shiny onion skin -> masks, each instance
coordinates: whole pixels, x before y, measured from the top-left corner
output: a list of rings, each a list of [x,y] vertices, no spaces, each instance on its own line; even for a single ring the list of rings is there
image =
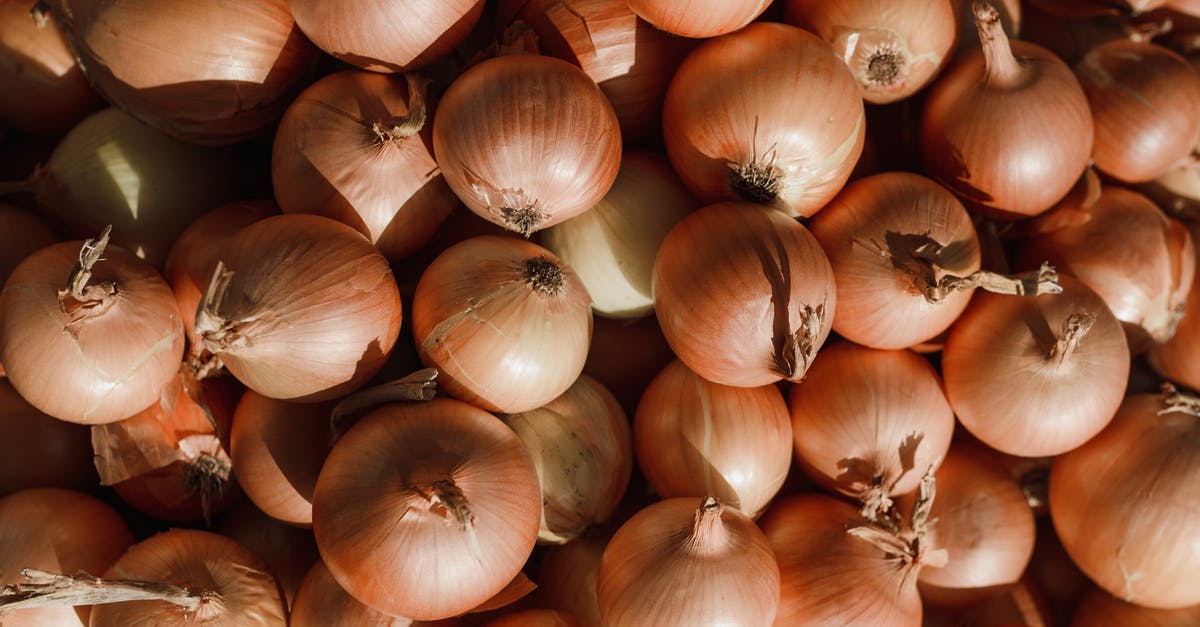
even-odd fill
[[[485,0],[285,0],[304,34],[325,52],[346,63],[377,72],[399,72],[416,70],[450,53],[468,34],[483,12]]]
[[[182,141],[204,145],[229,145],[251,138],[273,124],[306,80],[319,55],[297,27],[284,0],[265,0],[249,3],[232,0],[175,0],[167,3],[154,0],[128,0],[120,2],[97,0],[51,0],[52,14],[63,27],[89,81],[107,99],[143,121]]]
[[[574,272],[543,248],[534,243],[507,236],[479,236],[450,247],[430,264],[418,282],[413,300],[412,329],[424,364],[439,369],[438,390],[492,412],[517,413],[543,406],[566,391],[576,381],[584,364],[593,325],[588,293]]]
[[[303,91],[285,112],[275,135],[271,166],[275,197],[285,213],[315,213],[347,223],[370,239],[389,260],[396,260],[413,254],[432,239],[434,232],[459,202],[442,177],[432,153],[432,141],[423,80],[411,75],[402,78],[361,71],[344,71],[322,78]]]
[[[56,418],[83,424],[102,424],[121,420],[151,406],[175,375],[183,356],[184,336],[178,308],[168,285],[150,265],[122,248],[106,246],[107,234],[96,241],[59,243],[42,249],[26,258],[11,274],[0,296],[0,357],[10,383],[31,405]],[[89,271],[73,272],[85,256],[94,264]]]
[[[215,271],[196,327],[206,349],[216,355],[235,377],[249,388],[265,396],[295,402],[317,402],[337,398],[366,383],[382,366],[400,333],[401,305],[397,286],[386,260],[365,237],[344,224],[319,216],[295,214],[266,218],[244,228],[227,240],[220,257],[228,274]]]
[[[581,213],[595,205],[613,184],[620,165],[621,143],[619,123],[610,103],[590,77],[571,63],[550,57],[518,54],[488,59],[468,69],[453,82],[439,103],[433,125],[434,150],[446,181],[467,207],[484,218],[525,236]]]
[[[785,4],[786,21],[816,34],[829,43],[850,68],[863,90],[863,98],[870,103],[883,104],[907,98],[927,85],[953,54],[958,33],[958,24],[954,3],[949,0],[855,0],[835,2],[820,0],[788,0]]]
[[[98,483],[92,463],[92,451],[87,427],[52,418],[39,411],[22,398],[7,380],[0,378],[0,433],[5,434],[0,440],[0,459],[6,460],[0,472],[0,496],[29,488],[48,487],[83,489],[94,488]]]
[[[1174,609],[1200,604],[1200,589],[1194,583],[1200,573],[1200,519],[1195,514],[1195,489],[1200,470],[1200,422],[1196,399],[1165,392],[1161,395],[1134,395],[1127,398],[1110,425],[1103,432],[1079,448],[1056,458],[1050,472],[1050,512],[1056,531],[1071,559],[1098,585],[1126,602],[1153,608]]]
[[[894,496],[916,491],[924,468],[936,467],[948,450],[956,422],[936,372],[928,362],[910,350],[874,350],[843,341],[826,346],[804,380],[791,388],[788,402],[797,461],[804,472],[825,488],[855,498],[871,509],[886,507]]]
[[[797,27],[776,23],[755,23],[736,33],[705,42],[690,53],[676,73],[668,89],[663,114],[663,138],[671,162],[685,184],[701,202],[712,203],[727,200],[744,200],[770,205],[792,215],[812,216],[843,187],[862,151],[865,139],[865,116],[860,89],[850,70],[825,41]]]
[[[153,625],[161,627],[188,627],[199,624],[209,627],[282,627],[286,625],[286,611],[275,580],[267,571],[267,565],[250,550],[231,539],[211,532],[185,529],[175,529],[157,534],[134,545],[104,574],[104,578],[166,583],[185,587],[193,593],[209,593],[193,612],[164,601],[131,601],[94,606],[89,627],[126,627],[132,625]]]
[[[1163,377],[1182,384],[1193,389],[1200,389],[1200,360],[1196,360],[1196,347],[1200,345],[1200,273],[1197,273],[1192,283],[1183,312],[1173,337],[1165,343],[1152,345],[1148,354],[1148,362],[1152,369]],[[1193,222],[1188,226],[1194,242],[1200,235],[1200,226]],[[1197,250],[1196,262],[1200,264],[1200,250]]]
[[[459,401],[439,397],[424,403],[387,405],[366,416],[337,442],[321,471],[314,496],[314,530],[322,558],[340,585],[359,601],[379,611],[420,620],[445,618],[469,611],[505,587],[525,564],[537,538],[541,497],[535,469],[519,438],[494,416]]]
[[[333,625],[352,625],[358,627],[409,627],[413,622],[406,618],[387,615],[362,604],[340,587],[322,560],[317,560],[302,580],[290,613],[289,627],[327,627]]]
[[[1200,78],[1185,59],[1164,47],[1151,43],[1117,40],[1091,49],[1074,68],[1087,97],[1095,125],[1094,163],[1098,169],[1122,181],[1133,183],[1147,182],[1167,173],[1172,167],[1189,154],[1200,140]]]
[[[983,47],[961,54],[931,86],[924,106],[919,136],[920,151],[927,173],[966,201],[968,206],[1004,220],[1039,214],[1063,198],[1083,172],[1092,153],[1094,129],[1086,96],[1068,66],[1044,48],[1017,40],[1009,41],[1001,28],[998,12],[984,0],[976,0],[973,6]]]
[[[285,524],[268,516],[247,500],[225,514],[217,524],[216,531],[235,540],[251,550],[265,562],[278,583],[287,605],[290,609],[302,580],[311,566],[320,559],[311,529],[303,529]]]
[[[650,384],[643,395],[633,422],[634,443],[639,466],[655,492],[663,498],[712,495],[728,507],[736,508],[751,518],[757,518],[782,486],[791,464],[792,429],[786,404],[779,390],[773,385],[751,388],[730,387],[706,381],[677,359],[666,367]]]
[[[1061,275],[1062,294],[1018,298],[979,293],[952,328],[942,354],[942,369],[947,396],[961,424],[974,436],[992,448],[1015,456],[1034,457],[1057,455],[1082,445],[1106,426],[1120,405],[1128,379],[1130,355],[1120,324],[1097,294],[1076,280]]]
[[[1124,627],[1193,627],[1200,623],[1200,604],[1178,609],[1156,609],[1144,607],[1122,601],[1100,588],[1093,588],[1079,603],[1072,618],[1071,627],[1090,627],[1107,623]]]
[[[629,7],[639,16],[659,29],[677,35],[693,38],[710,38],[740,30],[757,17],[771,4],[770,0],[628,0]]]
[[[604,551],[598,575],[598,605],[606,627],[623,627],[631,625],[682,626],[724,624],[768,626],[774,620],[780,592],[779,570],[767,540],[749,517],[709,496],[703,499],[683,497],[663,500],[647,506],[620,527]]]
[[[803,377],[829,333],[836,303],[833,272],[825,255],[809,230],[779,211],[747,203],[722,203],[699,209],[677,224],[664,240],[655,261],[652,286],[657,318],[670,347],[691,370],[714,383],[742,387],[760,387],[783,379],[797,381]]]

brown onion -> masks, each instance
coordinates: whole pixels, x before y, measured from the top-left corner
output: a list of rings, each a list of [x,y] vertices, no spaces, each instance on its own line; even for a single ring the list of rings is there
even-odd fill
[[[290,609],[297,595],[301,582],[311,566],[320,560],[312,531],[285,524],[268,516],[247,500],[221,517],[217,527],[218,532],[235,540],[251,550],[265,562],[278,583],[284,599]]]
[[[793,26],[775,23],[755,23],[736,33],[703,43],[689,54],[673,78],[664,104],[662,132],[668,155],[684,183],[704,203],[728,200],[744,200],[772,205],[791,215],[811,216],[827,203],[844,185],[862,151],[865,134],[865,119],[860,90],[851,71],[824,40]]]
[[[322,560],[317,560],[302,580],[291,610],[289,625],[293,627],[326,627],[332,625],[353,625],[359,627],[408,627],[413,624],[410,619],[388,615],[373,609],[361,603],[340,587]]]
[[[666,237],[656,258],[652,283],[657,318],[672,349],[692,371],[717,384],[756,388],[782,379],[801,380],[829,333],[836,303],[832,268],[816,240],[802,225],[780,212],[753,204],[733,202],[707,206],[683,219]]]
[[[1194,152],[1165,174],[1150,182],[1135,187],[1139,192],[1145,195],[1169,215],[1194,222],[1200,215],[1200,157]]]
[[[1123,627],[1193,627],[1200,623],[1200,604],[1178,609],[1153,609],[1121,601],[1102,589],[1095,588],[1085,596],[1076,609],[1071,622],[1071,627],[1087,627],[1103,624],[1119,625]]]
[[[1200,272],[1193,279],[1192,284],[1174,335],[1169,341],[1151,346],[1148,356],[1148,362],[1155,372],[1166,378],[1180,383],[1193,389],[1200,389],[1200,360],[1196,359],[1196,347],[1200,345]],[[1188,226],[1194,243],[1200,235],[1200,224],[1193,222]],[[1200,264],[1200,249],[1192,260]]]
[[[676,0],[628,0],[630,8],[640,17],[661,30],[686,37],[699,38],[710,38],[739,30],[756,18],[771,4],[771,0],[690,0],[683,2]]]
[[[543,554],[538,578],[537,600],[547,607],[569,613],[591,625],[603,625],[597,601],[597,577],[603,553],[611,537],[611,533],[592,533],[560,546],[549,547]]]
[[[0,434],[0,459],[6,460],[0,474],[0,495],[37,487],[53,487],[83,489],[95,487],[98,483],[91,460],[92,456],[88,428],[53,418],[37,410],[22,398],[7,380],[0,378]]]
[[[526,55],[508,55],[486,60],[467,70],[450,86],[438,106],[433,129],[434,149],[446,180],[465,205],[483,218],[526,236],[586,211],[602,198],[615,179],[620,164],[621,144],[619,124],[611,105],[595,83],[577,67],[556,58]]]

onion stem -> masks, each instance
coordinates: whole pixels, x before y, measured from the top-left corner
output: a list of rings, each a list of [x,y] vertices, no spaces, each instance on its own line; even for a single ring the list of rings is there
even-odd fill
[[[823,303],[815,308],[806,304],[800,314],[801,319],[799,327],[782,338],[782,342],[776,348],[772,363],[772,370],[789,381],[798,381],[807,371],[811,360],[815,354],[825,313]]]
[[[1098,317],[1095,313],[1081,312],[1069,315],[1063,324],[1062,336],[1052,345],[1048,354],[1048,359],[1054,360],[1056,365],[1061,365],[1066,362],[1077,347],[1082,339],[1092,327]]]
[[[21,571],[28,582],[0,587],[0,611],[10,611],[36,607],[93,605],[134,601],[163,601],[183,607],[188,612],[196,612],[206,605],[213,604],[218,608],[224,604],[216,591],[194,592],[180,586],[162,583],[126,580],[104,579],[87,574],[65,575],[27,568]]]
[[[931,303],[939,303],[951,293],[960,290],[970,290],[981,288],[987,291],[1000,294],[1037,296],[1047,294],[1058,294],[1062,292],[1054,267],[1044,262],[1038,270],[1018,275],[1007,275],[981,270],[964,277],[945,275],[934,284],[929,284],[924,291],[925,299]]]
[[[69,276],[66,289],[59,290],[59,301],[64,311],[71,315],[73,321],[85,316],[97,306],[105,303],[108,298],[118,291],[115,283],[108,281],[90,284],[93,267],[100,259],[108,244],[112,226],[108,224],[97,239],[88,239],[82,245],[78,259]]]
[[[427,486],[418,485],[412,488],[421,496],[429,502],[429,511],[440,516],[449,524],[457,522],[465,532],[473,530],[475,519],[464,493],[452,480],[439,480]]]
[[[936,494],[934,468],[930,465],[922,479],[908,524],[904,524],[897,509],[891,508],[878,518],[848,528],[847,533],[873,545],[884,553],[887,558],[900,561],[903,565],[905,578],[914,576],[920,566],[945,566],[947,555],[944,549],[930,550],[925,541],[928,531],[929,517]]]
[[[722,520],[724,505],[715,497],[707,496],[696,510],[693,526],[690,534],[684,545],[685,549],[694,554],[711,554],[719,551],[726,545],[727,531]]]
[[[1016,85],[1025,73],[1017,58],[1013,55],[1008,37],[1004,31],[999,12],[988,0],[976,0],[973,4],[973,12],[979,37],[985,57],[986,71],[986,82],[991,85],[1007,87]]]
[[[426,96],[426,88],[429,81],[413,73],[407,73],[403,75],[407,82],[409,97],[407,114],[373,122],[370,127],[380,140],[384,142],[395,140],[400,141],[416,135],[424,126],[427,119]]]
[[[225,348],[230,341],[233,330],[220,311],[234,273],[226,268],[223,261],[218,261],[201,304],[197,310],[195,322],[195,333],[203,338],[203,348],[216,353]],[[199,365],[202,369],[208,363],[204,363]],[[197,376],[203,378],[199,372]]]
[[[1162,384],[1161,389],[1163,396],[1163,402],[1167,407],[1158,411],[1156,415],[1163,415],[1171,413],[1183,413],[1200,418],[1200,398],[1180,391],[1171,383],[1167,382]]]
[[[384,404],[402,401],[428,401],[435,397],[437,390],[437,377],[439,371],[435,368],[426,368],[399,379],[387,382],[358,391],[346,397],[333,407],[330,417],[332,437],[331,443],[336,443],[349,429],[360,418],[368,411]]]
[[[210,502],[213,496],[220,497],[229,483],[231,474],[231,465],[230,461],[209,453],[203,453],[184,464],[183,475],[184,484],[189,494],[197,495],[201,501],[201,508],[206,524],[211,526],[210,513]]]

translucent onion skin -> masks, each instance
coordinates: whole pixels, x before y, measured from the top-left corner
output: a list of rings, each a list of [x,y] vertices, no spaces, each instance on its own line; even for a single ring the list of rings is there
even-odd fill
[[[174,379],[183,355],[184,333],[175,299],[165,281],[149,264],[125,250],[109,245],[93,268],[89,286],[111,281],[117,291],[67,314],[58,291],[68,288],[68,279],[79,260],[84,242],[63,242],[42,249],[26,258],[11,274],[0,296],[0,360],[13,387],[33,406],[55,418],[83,424],[101,424],[121,420],[151,406],[168,383]]]
[[[157,625],[163,627],[185,627],[197,624],[215,627],[285,627],[286,611],[275,580],[269,573],[266,564],[250,550],[233,540],[211,532],[186,529],[175,529],[157,534],[134,545],[102,576],[106,578],[167,583],[185,587],[194,592],[217,592],[221,601],[203,603],[193,612],[181,610],[180,606],[163,601],[132,601],[93,606],[90,627],[123,627],[131,625]]]
[[[53,418],[39,411],[22,398],[7,380],[0,378],[0,433],[5,434],[0,440],[0,458],[6,461],[0,473],[0,495],[37,487],[54,487],[78,489],[94,488],[98,483],[92,461],[92,451],[88,428]]]
[[[1107,429],[1084,445],[1055,459],[1050,475],[1050,512],[1056,531],[1071,559],[1099,586],[1127,602],[1152,608],[1175,609],[1200,604],[1200,589],[1194,583],[1200,575],[1200,517],[1194,516],[1195,488],[1200,472],[1200,418],[1191,413],[1174,411],[1161,395],[1143,394],[1128,397]]]
[[[433,136],[435,154],[448,184],[468,208],[485,219],[525,235],[568,219],[594,206],[611,187],[620,166],[621,141],[619,124],[613,108],[595,82],[575,65],[548,56],[506,55],[481,62],[461,74],[444,94],[435,114]]]
[[[431,125],[422,106],[410,108],[410,91],[401,78],[360,71],[345,71],[323,77],[303,91],[287,109],[276,132],[272,154],[272,177],[276,198],[285,213],[315,213],[344,222],[368,237],[389,260],[410,256],[431,240],[436,229],[459,202],[441,175],[432,153]],[[423,123],[415,130],[401,125]]]
[[[1196,347],[1200,345],[1200,272],[1193,279],[1179,323],[1172,338],[1165,343],[1152,345],[1148,354],[1148,362],[1155,372],[1168,379],[1182,384],[1193,389],[1200,389],[1200,361],[1195,358]],[[1193,222],[1188,225],[1194,243],[1200,236],[1200,225]],[[1200,264],[1200,249],[1197,249],[1193,261]]]
[[[728,624],[769,626],[775,618],[780,592],[779,568],[763,533],[746,515],[711,498],[684,498],[663,499],[641,510],[620,527],[604,551],[598,575],[598,605],[605,624],[610,627],[651,624],[665,626]]]
[[[1094,625],[1107,624],[1120,625],[1124,627],[1193,627],[1200,623],[1200,605],[1177,609],[1153,609],[1121,601],[1102,589],[1095,588],[1085,596],[1076,608],[1070,627],[1089,627]]]
[[[55,488],[38,488],[20,491],[0,499],[0,573],[0,586],[24,582],[20,569],[31,568],[58,573],[73,573],[78,572],[101,573],[110,567],[134,541],[126,524],[112,508],[96,498],[80,492]],[[59,627],[84,627],[88,625],[89,607],[56,606],[27,609],[3,613],[4,627],[37,627],[48,625]]]
[[[775,23],[755,23],[736,33],[705,42],[690,53],[672,79],[664,106],[662,128],[666,150],[681,179],[701,202],[711,203],[728,200],[746,200],[770,205],[792,215],[811,216],[824,206],[845,184],[862,151],[865,139],[865,118],[860,87],[848,68],[825,41],[797,27]]]
[[[838,342],[825,347],[804,380],[791,388],[788,402],[797,459],[803,471],[826,489],[861,498],[876,498],[905,494],[916,490],[924,470],[939,463],[949,448],[956,421],[936,372],[927,361],[909,350],[884,351],[862,347],[848,342]]]
[[[479,236],[450,247],[430,264],[419,281],[413,299],[413,332],[424,364],[439,368],[438,387],[446,393],[490,411],[516,413],[543,406],[566,391],[578,377],[584,364],[593,326],[588,293],[574,272],[537,244],[511,237]]]
[[[232,0],[178,0],[167,3],[150,0],[107,2],[96,0],[52,0],[54,18],[63,25],[87,78],[104,97],[143,121],[182,141],[204,145],[229,145],[253,137],[275,122],[307,78],[319,54],[296,26],[285,0],[265,0],[251,4]]]
[[[643,395],[633,422],[634,439],[639,467],[657,494],[664,498],[711,495],[752,518],[759,516],[783,484],[791,464],[791,423],[782,394],[773,384],[755,388],[730,387],[708,382],[676,360],[665,368],[651,383]]]
[[[321,471],[314,496],[314,530],[322,557],[339,584],[358,600],[380,612],[429,621],[458,615],[475,607],[505,587],[520,570],[532,551],[538,532],[541,496],[534,467],[518,437],[495,417],[459,401],[439,398],[423,403],[386,405],[365,417],[337,442]]]
[[[377,72],[398,72],[416,70],[450,53],[469,33],[482,14],[485,0],[342,0],[335,2],[324,0],[286,0],[303,33],[325,52],[346,63]]]
[[[962,425],[983,443],[1002,452],[1025,457],[1055,456],[1083,444],[1106,426],[1120,405],[1128,379],[1130,354],[1119,322],[1094,291],[1067,276],[1059,275],[1063,294],[1016,298],[985,293],[978,294],[951,330],[942,355],[943,375],[948,399]],[[1088,314],[1096,315],[1093,325],[1078,337],[1073,347],[1066,329],[1073,319],[1082,323]]]
[[[321,216],[293,214],[270,217],[243,228],[226,242],[220,257],[232,276],[207,325],[196,325],[204,337],[204,343],[244,385],[267,397],[298,402],[317,402],[337,398],[364,384],[381,368],[398,337],[401,319],[400,293],[386,260],[368,240],[348,226]]]
[[[710,38],[740,30],[757,17],[771,4],[771,0],[689,0],[682,2],[675,0],[629,0],[629,5],[633,12],[660,30],[690,38]]]
[[[291,610],[289,627],[325,627],[331,625],[354,625],[360,627],[408,627],[413,623],[409,619],[387,615],[362,604],[340,587],[324,563],[318,560],[303,578]]]
[[[980,242],[970,216],[954,195],[933,181],[916,174],[893,172],[874,175],[852,182],[810,222],[810,229],[828,256],[835,276],[839,304],[833,320],[833,331],[854,342],[874,348],[896,349],[914,346],[933,339],[951,326],[968,304],[973,290],[953,290],[936,303],[925,297],[925,290],[946,274],[965,277],[981,268]],[[918,247],[931,244],[940,248],[933,264],[921,264],[914,259]]]
[[[828,335],[835,312],[836,300],[833,270],[815,238],[802,225],[777,210],[747,203],[723,203],[699,209],[677,224],[664,241],[655,260],[652,286],[658,321],[671,348],[690,369],[713,383],[742,387],[760,387],[783,379],[800,381]]]

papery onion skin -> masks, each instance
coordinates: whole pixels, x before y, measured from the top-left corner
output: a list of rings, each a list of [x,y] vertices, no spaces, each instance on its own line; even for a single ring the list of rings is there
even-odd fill
[[[568,219],[594,206],[611,187],[620,166],[621,141],[619,124],[612,107],[597,85],[579,68],[557,58],[527,55],[506,55],[481,62],[462,73],[446,91],[435,113],[433,135],[435,154],[448,184],[468,208],[485,219],[525,235]]]
[[[707,382],[677,359],[665,368],[649,385],[642,397],[633,423],[634,441],[639,466],[656,493],[663,498],[712,495],[728,507],[735,507],[751,518],[758,517],[781,487],[791,464],[791,423],[782,394],[773,384],[754,388],[731,387]]]
[[[1200,589],[1193,584],[1200,575],[1200,517],[1195,516],[1195,487],[1200,471],[1200,418],[1185,411],[1173,411],[1161,395],[1144,394],[1127,397],[1108,428],[1082,446],[1056,458],[1050,472],[1050,511],[1054,526],[1068,554],[1094,582],[1125,601],[1152,608],[1175,609],[1200,604]]]
[[[480,236],[452,246],[431,263],[419,281],[413,299],[413,333],[425,365],[439,368],[438,389],[489,411],[516,413],[541,407],[568,390],[583,369],[592,328],[592,319],[588,293],[578,277],[543,247],[512,237]]]
[[[0,474],[0,495],[37,487],[54,487],[78,489],[94,488],[98,483],[92,461],[91,441],[86,427],[53,418],[40,412],[21,397],[7,380],[0,378],[0,433],[5,434],[0,440],[0,459],[6,460]]]
[[[251,389],[267,397],[296,402],[317,402],[337,398],[366,383],[382,366],[398,337],[401,320],[399,291],[386,260],[368,240],[348,226],[321,216],[290,214],[263,219],[239,231],[227,241],[220,258],[232,276],[213,314],[218,318],[196,328],[204,337],[205,348],[217,355],[232,374]]]
[[[1072,618],[1071,627],[1088,627],[1101,624],[1121,625],[1123,627],[1192,627],[1200,622],[1200,605],[1168,610],[1143,607],[1122,601],[1100,588],[1094,588],[1079,603]]]
[[[412,82],[407,89],[401,78],[361,71],[344,71],[324,77],[304,90],[287,109],[276,132],[272,154],[272,174],[275,196],[285,213],[315,213],[344,222],[368,237],[390,261],[415,253],[432,238],[436,229],[459,202],[444,180],[432,153],[431,108],[410,107]],[[411,115],[413,124],[424,122],[419,128],[397,130]]]
[[[653,624],[661,626],[715,624],[770,625],[775,618],[779,595],[779,570],[765,536],[751,520],[734,508],[721,505],[716,499],[680,498],[666,499],[644,508],[620,527],[604,551],[598,576],[598,603],[605,625],[612,627]]]
[[[495,417],[459,401],[437,398],[424,403],[387,405],[366,416],[337,442],[321,471],[314,496],[314,530],[322,557],[339,584],[358,600],[379,611],[420,620],[447,618],[470,610],[504,588],[524,564],[534,545],[539,525],[540,492],[533,464],[517,436]],[[430,498],[436,496],[444,504],[433,508]]]
[[[785,379],[795,381],[801,379],[829,333],[836,304],[833,272],[817,241],[802,225],[776,210],[747,203],[722,203],[699,209],[677,224],[665,239],[656,258],[652,285],[657,318],[670,347],[689,368],[711,382],[741,387],[757,387]]]
[[[406,618],[389,616],[362,604],[340,587],[322,561],[318,560],[304,577],[297,592],[295,603],[291,609],[289,623],[290,627],[325,627],[331,625],[353,625],[361,627],[409,627],[413,622]]]
[[[234,0],[177,0],[167,3],[150,0],[107,2],[96,0],[52,0],[53,16],[61,23],[88,78],[101,94],[139,119],[180,140],[203,145],[229,145],[253,137],[275,122],[315,65],[318,53],[296,26],[284,0],[245,3]]]
[[[739,30],[756,18],[771,4],[771,0],[628,0],[632,11],[657,28],[681,36],[695,38],[711,38]]]
[[[1196,347],[1200,345],[1200,272],[1194,278],[1180,319],[1173,337],[1164,343],[1152,345],[1148,353],[1147,360],[1152,369],[1163,377],[1182,384],[1193,389],[1200,389],[1200,360],[1196,359]],[[1194,243],[1200,235],[1200,225],[1192,221],[1188,227]],[[1193,261],[1200,263],[1200,250],[1197,250]]]
[[[679,68],[668,89],[663,114],[663,138],[671,162],[685,184],[701,202],[711,203],[728,200],[746,200],[770,205],[792,215],[813,216],[843,187],[862,151],[865,138],[865,118],[860,88],[847,66],[823,40],[797,27],[775,23],[755,23],[736,33],[705,42],[692,51]]]
[[[278,583],[284,599],[290,609],[303,579],[310,567],[320,559],[311,529],[303,529],[285,524],[266,515],[251,502],[244,500],[241,504],[222,516],[216,527],[218,532],[235,540],[251,550],[267,564]]]

